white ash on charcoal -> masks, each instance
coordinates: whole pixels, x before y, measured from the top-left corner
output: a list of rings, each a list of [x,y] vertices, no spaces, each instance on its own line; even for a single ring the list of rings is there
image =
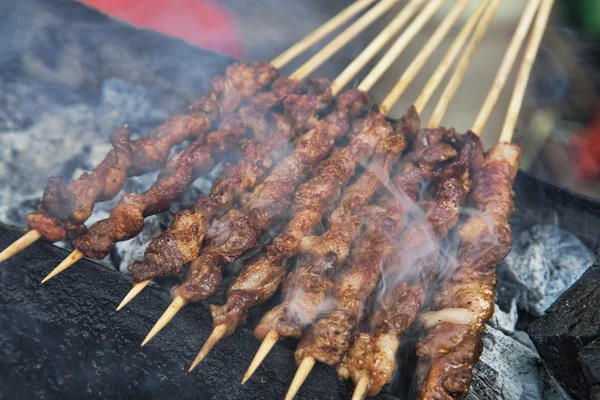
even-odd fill
[[[473,381],[467,400],[486,400],[490,399],[519,400],[525,399],[530,400],[540,399],[549,400],[562,400],[568,397],[556,382],[548,373],[544,367],[537,352],[496,329],[487,325],[481,336],[483,343],[483,351],[480,359],[474,368]]]
[[[496,302],[505,310],[509,309],[511,304],[516,301],[517,308],[524,311],[536,317],[541,316],[559,296],[573,284],[595,260],[595,255],[593,251],[585,246],[576,236],[555,226],[547,225],[535,225],[530,229],[514,233],[511,252],[502,264],[498,272],[499,282],[497,288]]]
[[[37,207],[49,175],[59,175],[67,182],[100,163],[111,147],[107,139],[114,129],[126,123],[132,128],[132,138],[143,136],[168,117],[169,113],[152,101],[152,93],[147,88],[118,79],[112,78],[102,82],[100,101],[95,105],[81,103],[74,105],[60,105],[34,93],[35,86],[14,82],[10,84],[0,82],[0,97],[1,113],[0,136],[2,145],[0,149],[0,221],[21,228],[25,228],[26,215]],[[135,259],[139,259],[152,238],[167,228],[173,220],[169,212],[147,218],[142,234],[128,241],[118,243],[113,253],[99,263],[126,272],[127,265]],[[156,172],[129,179],[119,195],[110,201],[98,203],[86,224],[90,226],[94,222],[107,217],[124,192],[142,192],[148,189],[156,179]],[[219,167],[206,178],[200,178],[186,192],[170,212],[192,207],[199,192],[207,193]],[[58,242],[59,247],[71,248],[68,242]],[[173,152],[181,149],[181,145],[174,148]],[[11,117],[3,118],[4,112]]]

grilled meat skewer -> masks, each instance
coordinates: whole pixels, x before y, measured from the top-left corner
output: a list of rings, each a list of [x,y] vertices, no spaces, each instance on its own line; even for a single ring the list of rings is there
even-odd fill
[[[417,353],[420,358],[418,372],[422,383],[418,398],[427,399],[452,399],[466,396],[471,382],[472,370],[481,352],[480,332],[493,313],[494,307],[494,287],[496,283],[495,269],[511,250],[511,232],[508,219],[514,208],[512,185],[517,172],[521,146],[517,144],[499,143],[486,154],[485,159],[480,161],[482,165],[473,178],[474,185],[469,197],[470,202],[479,212],[470,216],[458,230],[457,235],[460,242],[457,262],[458,268],[436,292],[433,297],[434,311],[422,314],[421,319],[427,331],[417,347]]]
[[[371,196],[364,193],[373,193],[379,183],[379,178],[386,180],[387,172],[407,144],[399,124],[395,135],[388,136],[392,129],[384,116],[377,111],[372,111],[368,116],[353,125],[350,145],[335,150],[333,155],[321,165],[311,180],[301,185],[296,193],[292,207],[293,216],[285,231],[276,238],[266,251],[250,260],[229,288],[227,303],[222,306],[211,306],[216,331],[222,332],[221,336],[232,333],[245,318],[249,309],[271,297],[275,292],[285,276],[284,262],[298,253],[307,234],[312,233],[341,195],[341,186],[353,176],[357,165],[365,161],[375,150],[375,157],[371,164],[374,169],[366,171],[351,188],[355,189],[345,195],[333,214],[344,220],[341,214],[351,215]],[[218,341],[208,340],[191,367],[196,365]],[[416,114],[413,109],[413,118],[405,124],[409,127],[414,127]]]
[[[285,96],[284,105],[287,112],[283,114],[273,113],[268,116],[253,108],[247,119],[255,132],[254,138],[246,145],[243,159],[238,163],[227,166],[221,176],[215,181],[210,196],[200,195],[193,211],[185,211],[178,214],[170,228],[153,239],[145,253],[143,260],[134,263],[128,267],[136,283],[162,276],[178,274],[185,264],[191,262],[198,256],[207,224],[216,216],[220,216],[245,194],[251,191],[257,182],[287,153],[295,132],[301,133],[309,126],[315,123],[315,114],[328,106],[332,99],[328,81],[321,79],[313,78],[307,80],[305,84],[308,88],[308,94],[302,95],[273,92],[261,93],[252,100],[257,101],[261,96],[276,102],[280,96]],[[290,83],[299,86],[300,82],[286,78]]]
[[[442,180],[438,185],[435,202],[428,207],[423,223],[410,229],[403,234],[398,257],[384,270],[383,277],[385,283],[376,297],[382,299],[371,312],[368,325],[370,332],[356,333],[353,338],[352,345],[338,369],[338,373],[342,379],[352,378],[358,387],[361,380],[367,379],[368,396],[372,396],[378,393],[385,384],[391,381],[395,368],[395,353],[399,346],[400,337],[415,320],[422,306],[429,288],[439,274],[438,251],[440,241],[457,222],[470,186],[468,178],[469,158],[482,148],[479,140],[474,134],[466,134],[459,158],[444,170]]]
[[[171,117],[147,137],[132,142],[129,138],[129,130],[126,126],[117,130],[111,137],[112,149],[98,166],[90,173],[85,173],[66,186],[59,177],[50,177],[37,211],[27,216],[28,230],[35,230],[52,242],[81,234],[86,228],[82,225],[91,215],[95,202],[109,200],[118,194],[127,177],[138,176],[163,166],[172,147],[190,138],[197,138],[210,131],[211,123],[219,114],[228,115],[236,109],[242,98],[248,98],[262,88],[270,84],[278,75],[278,71],[267,62],[248,64],[236,63],[228,67],[224,76],[213,78],[211,91],[190,104],[191,114]]]
[[[220,266],[233,261],[256,246],[260,235],[264,230],[270,228],[286,209],[297,187],[310,173],[315,166],[327,156],[336,140],[346,135],[349,129],[349,118],[359,114],[368,100],[364,92],[355,89],[346,92],[339,96],[336,103],[336,110],[317,123],[315,127],[297,139],[294,152],[273,169],[263,182],[254,189],[243,209],[239,210],[231,209],[221,218],[215,221],[207,232],[207,241],[198,258],[191,263],[185,282],[172,289],[173,303],[154,326],[145,340],[144,344],[163,328],[168,322],[186,303],[205,299],[215,293],[220,285],[221,274]]]

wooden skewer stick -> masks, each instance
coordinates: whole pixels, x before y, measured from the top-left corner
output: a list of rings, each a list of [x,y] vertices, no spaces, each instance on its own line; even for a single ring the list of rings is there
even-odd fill
[[[183,298],[178,296],[173,301],[170,305],[155,324],[142,343],[141,346],[143,346],[149,342],[153,337],[165,327],[168,323],[181,309],[186,303]]]
[[[497,102],[499,96],[508,78],[522,45],[533,22],[537,10],[538,10],[541,0],[530,0],[526,6],[499,68],[491,88],[478,115],[471,129],[476,135],[481,135],[490,116]]]
[[[295,396],[310,373],[316,362],[314,358],[309,356],[304,358],[300,364],[297,370],[293,380],[287,393],[284,400],[292,400]]]
[[[355,388],[353,395],[352,400],[362,400],[366,397],[366,393],[369,387],[369,381],[368,377],[363,375],[359,380],[359,381]]]
[[[459,0],[435,31],[423,47],[417,56],[407,68],[389,93],[380,105],[379,109],[386,116],[393,106],[398,100],[415,77],[421,70],[424,65],[441,43],[462,14],[471,0]]]
[[[40,239],[42,235],[38,231],[34,230],[30,230],[24,235],[18,239],[0,253],[0,263],[18,253]]]
[[[445,0],[432,0],[419,14],[411,24],[393,44],[382,58],[358,86],[358,89],[368,92],[372,87],[388,69],[414,38],[431,18],[434,14],[441,6]]]
[[[326,36],[341,26],[357,14],[376,1],[374,0],[359,0],[354,2],[328,21],[302,39],[302,40],[293,45],[270,62],[276,68],[280,69]]]
[[[301,80],[308,76],[332,55],[344,46],[375,21],[400,0],[382,0],[357,20],[317,53],[290,75],[290,78]]]
[[[270,62],[273,66],[279,69],[283,67],[301,54],[313,45],[348,21],[357,14],[376,1],[374,0],[357,0],[311,33],[276,57]],[[26,234],[6,248],[0,254],[0,262],[4,261],[10,258],[26,248],[41,238],[42,234],[35,230],[29,230]]]
[[[477,26],[462,56],[461,60],[457,66],[438,102],[432,115],[428,123],[428,127],[432,128],[440,126],[441,120],[447,109],[450,102],[461,83],[477,49],[491,22],[499,5],[502,0],[492,0],[492,1]]]
[[[364,66],[368,62],[379,52],[388,41],[392,39],[414,14],[425,0],[411,0],[379,34],[344,70],[331,84],[331,90],[333,95],[338,94],[356,75]]]
[[[499,142],[511,142],[512,138],[519,114],[533,65],[543,37],[550,15],[553,6],[554,0],[544,0],[541,5],[528,43],[525,52],[517,77],[515,87],[511,98],[506,116],[505,122],[500,135]]]
[[[275,331],[269,331],[262,342],[260,347],[254,357],[250,365],[245,373],[242,382],[243,385],[251,377],[262,362],[269,353],[279,339],[279,334]]]
[[[116,311],[118,311],[124,307],[126,305],[142,291],[151,281],[150,279],[139,282],[137,283],[136,283],[122,301],[117,308]]]
[[[65,259],[51,272],[40,282],[43,284],[52,278],[73,265],[84,257],[84,254],[78,249],[76,249]]]
[[[224,336],[227,331],[227,327],[224,325],[217,325],[213,330],[211,334],[189,368],[188,372],[192,372],[195,367],[203,360],[214,347]]]
[[[422,113],[429,101],[451,67],[453,63],[474,29],[483,13],[487,8],[491,0],[482,0],[477,7],[471,16],[467,21],[451,45],[436,69],[414,103],[417,112]]]

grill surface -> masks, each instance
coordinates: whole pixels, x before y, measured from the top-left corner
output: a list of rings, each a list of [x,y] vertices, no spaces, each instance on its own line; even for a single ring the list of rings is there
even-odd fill
[[[168,327],[142,350],[139,345],[149,329],[171,301],[168,294],[151,288],[146,290],[126,309],[118,313],[113,310],[132,285],[127,277],[86,260],[43,286],[38,282],[68,254],[65,250],[40,242],[0,266],[0,397],[71,398],[92,397],[115,398],[147,397],[160,398],[247,399],[282,398],[296,369],[291,350],[277,345],[253,379],[243,386],[238,383],[259,345],[250,330],[243,328],[221,342],[193,374],[186,373],[190,362],[212,329],[211,317],[200,305],[185,307]],[[7,21],[0,17],[1,36],[25,39],[5,42],[0,52],[0,73],[4,79],[33,80],[37,86],[65,102],[94,101],[102,81],[113,76],[149,87],[162,106],[171,113],[184,110],[187,100],[206,89],[209,78],[220,72],[232,59],[199,49],[150,31],[137,29],[109,18],[78,3],[67,0],[26,0],[0,3],[0,16],[10,16]],[[528,174],[520,173],[516,183],[516,212],[510,221],[516,233],[537,223],[554,223],[578,236],[590,247],[597,246],[600,235],[600,207],[598,203],[547,183]],[[25,67],[24,54],[46,55],[45,66],[50,69],[61,61],[58,55],[65,47],[81,57],[75,61],[83,73],[77,82],[57,83],[38,77]],[[354,388],[351,382],[339,383],[333,369],[318,364],[300,393],[300,398],[349,399]],[[22,234],[0,223],[0,249],[5,247]],[[487,380],[475,369],[472,398],[491,398],[477,383]],[[51,26],[37,25],[38,13],[53,15]],[[80,24],[56,24],[60,21],[86,21]],[[383,393],[379,399],[394,399]]]

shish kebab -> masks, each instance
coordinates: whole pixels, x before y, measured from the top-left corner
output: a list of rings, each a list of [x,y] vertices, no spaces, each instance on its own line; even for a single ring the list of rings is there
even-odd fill
[[[66,187],[59,178],[50,178],[37,212],[28,215],[28,232],[0,253],[0,263],[29,246],[43,236],[48,240],[53,242],[78,236],[85,228],[83,224],[91,214],[95,202],[108,200],[116,196],[122,187],[126,178],[161,168],[164,164],[171,148],[187,139],[192,139],[209,132],[211,123],[220,115],[224,116],[234,112],[242,101],[268,85],[278,75],[277,71],[374,2],[376,0],[359,0],[352,4],[270,62],[262,62],[250,64],[236,63],[227,68],[224,76],[215,77],[212,81],[210,92],[191,103],[189,115],[171,117],[147,137],[134,141],[129,140],[129,130],[127,126],[117,130],[111,137],[113,148],[93,171],[74,180]]]
[[[430,254],[420,254],[418,260],[406,263],[406,256],[402,256],[407,250],[402,248],[401,257],[384,274],[390,276],[375,297],[381,299],[371,311],[367,325],[368,332],[356,333],[352,340],[352,345],[338,369],[338,373],[343,380],[351,377],[357,386],[354,399],[362,399],[365,395],[372,396],[378,393],[385,384],[391,381],[395,369],[395,354],[400,344],[400,337],[414,322],[426,299],[426,294],[431,290],[431,286],[439,276],[440,268],[434,248]],[[500,93],[505,84],[519,51],[532,23],[541,0],[533,0],[527,4],[500,66],[491,89],[471,130],[467,135],[482,132]],[[471,151],[470,167],[473,184],[469,199],[476,197],[475,193],[483,191],[489,194],[494,192],[484,188],[493,182],[481,179],[486,167],[482,165],[483,157],[481,145],[478,141]],[[472,41],[463,59],[466,65],[472,56],[475,48]],[[509,160],[511,165],[518,160],[519,146],[510,144],[515,150],[511,153],[517,153],[517,160]],[[500,151],[501,143],[490,152]]]
[[[200,249],[201,236],[204,232],[200,225],[209,223],[216,214],[217,209],[225,211],[231,203],[225,204],[222,200],[222,188],[233,188],[239,186],[240,182],[249,181],[242,173],[247,169],[244,165],[245,159],[235,168],[241,172],[232,176],[225,175],[227,179],[220,179],[215,183],[210,197],[201,196],[198,201],[197,212],[201,212],[202,217],[190,213],[186,214],[187,223],[180,218],[172,224],[171,228],[152,241],[145,255],[143,261],[134,263],[129,269],[134,278],[134,287],[119,305],[118,310],[128,303],[153,279],[160,276],[174,275],[181,271],[185,264],[194,260],[197,256]],[[366,63],[398,32],[416,11],[424,0],[414,0],[403,8],[360,55],[340,75],[331,85],[334,94],[345,86],[359,71],[358,66]],[[358,24],[363,24],[359,19]]]
[[[518,168],[520,145],[510,144],[516,124],[528,81],[553,5],[553,0],[542,0],[517,78],[515,86],[499,141],[484,157],[480,156],[483,167],[474,178],[476,186],[469,197],[478,212],[469,217],[456,233],[460,243],[458,251],[457,268],[434,294],[434,310],[420,315],[427,332],[416,347],[419,360],[418,374],[421,384],[418,395],[420,399],[452,399],[466,397],[472,378],[472,369],[479,359],[482,349],[480,334],[494,311],[494,296],[496,281],[496,268],[511,250],[511,231],[508,219],[514,210],[514,194],[512,187]]]
[[[223,122],[225,129],[213,132],[208,137],[198,139],[187,149],[173,158],[161,172],[158,179],[150,189],[143,194],[130,193],[125,195],[108,218],[97,222],[74,241],[75,250],[41,282],[43,283],[60,273],[85,256],[96,258],[104,258],[114,247],[115,242],[129,239],[137,235],[143,227],[145,217],[164,211],[168,208],[171,202],[181,194],[200,172],[211,168],[214,163],[213,153],[223,153],[230,149],[239,148],[240,142],[246,132],[243,119],[236,116]],[[354,37],[396,4],[399,0],[382,0],[360,18],[340,35],[307,62],[308,67],[302,67],[292,75],[292,79],[300,80],[310,73],[328,58]],[[258,113],[252,109],[248,114],[253,117]],[[265,103],[257,102],[253,107],[262,107]]]
[[[375,207],[374,215],[365,232],[354,247],[354,253],[350,259],[350,265],[338,276],[331,291],[332,303],[316,322],[303,334],[295,353],[296,361],[299,366],[285,398],[287,400],[293,399],[317,361],[339,368],[351,344],[352,335],[366,315],[367,303],[381,276],[385,276],[395,256],[397,242],[403,258],[414,258],[419,253],[412,250],[442,239],[458,220],[460,210],[470,186],[468,179],[467,158],[474,144],[469,140],[462,140],[459,159],[444,171],[442,181],[438,186],[438,195],[423,219],[414,218],[408,226],[404,227],[405,200],[400,196],[393,196],[380,208]],[[443,93],[428,124],[431,129],[437,126],[456,90],[464,78],[464,67],[470,63],[469,53],[472,53],[489,26],[501,0],[493,0],[485,4],[486,9],[479,22],[468,45],[463,59],[456,68]],[[434,246],[427,246],[429,255],[436,255]],[[385,348],[393,354],[395,349]],[[424,257],[430,260],[431,256]]]
[[[413,139],[419,126],[418,112],[411,108],[403,118],[403,121],[394,127],[392,136],[380,142],[379,148],[375,152],[369,168],[346,192],[329,218],[330,228],[328,232],[320,237],[309,237],[325,215],[329,214],[331,205],[335,204],[342,194],[339,189],[340,177],[336,181],[325,175],[322,179],[315,179],[298,190],[292,208],[293,217],[284,232],[275,239],[265,252],[248,263],[230,287],[226,304],[220,307],[211,306],[214,322],[214,331],[192,365],[193,369],[224,334],[231,334],[245,317],[250,308],[265,301],[274,294],[285,276],[284,263],[300,252],[302,248],[327,247],[329,242],[336,242],[337,258],[331,262],[337,265],[343,263],[344,248],[349,248],[355,236],[359,233],[358,218],[355,214],[369,199],[379,185],[386,181],[392,165],[400,155],[396,147],[388,145]],[[406,70],[402,80],[404,87],[408,86],[460,16],[471,0],[464,0],[457,3],[425,45],[419,54]],[[379,127],[392,131],[383,117],[401,95],[402,91],[396,91],[396,95],[381,106],[381,110],[372,112],[366,119],[371,122],[370,130]],[[410,27],[395,43],[406,43],[411,40]],[[426,10],[413,22],[414,26],[427,18]],[[314,278],[315,286],[321,286],[316,282],[320,278]],[[286,282],[286,290],[291,286]],[[334,268],[327,268],[330,273]]]
[[[202,250],[199,257],[190,264],[185,282],[172,289],[171,293],[174,300],[143,341],[143,346],[160,331],[185,304],[205,299],[216,293],[221,284],[221,267],[235,260],[256,247],[260,234],[273,225],[276,218],[286,209],[298,186],[307,174],[297,167],[304,165],[315,170],[314,177],[299,188],[298,192],[303,199],[299,201],[300,209],[309,214],[313,207],[326,207],[330,196],[338,192],[343,184],[351,178],[358,164],[364,162],[370,157],[381,137],[381,132],[377,130],[370,131],[371,122],[351,132],[350,142],[347,146],[334,150],[331,156],[317,165],[328,154],[334,143],[329,136],[347,134],[350,126],[332,128],[332,117],[346,119],[350,108],[346,104],[356,102],[356,98],[367,98],[366,91],[372,86],[364,87],[362,83],[358,88],[346,92],[339,97],[337,103],[338,110],[323,120],[309,133],[310,142],[297,142],[295,152],[274,169],[261,185],[257,186],[243,210],[231,210],[222,218],[212,224],[213,236]],[[432,0],[406,31],[410,34],[401,42],[395,43],[373,70],[379,78],[400,54],[407,44],[420,30],[446,0]],[[369,86],[378,80],[369,77]],[[293,228],[303,230],[303,222]],[[324,181],[328,190],[322,190]],[[301,202],[308,202],[306,208]],[[360,120],[355,126],[361,126]]]

